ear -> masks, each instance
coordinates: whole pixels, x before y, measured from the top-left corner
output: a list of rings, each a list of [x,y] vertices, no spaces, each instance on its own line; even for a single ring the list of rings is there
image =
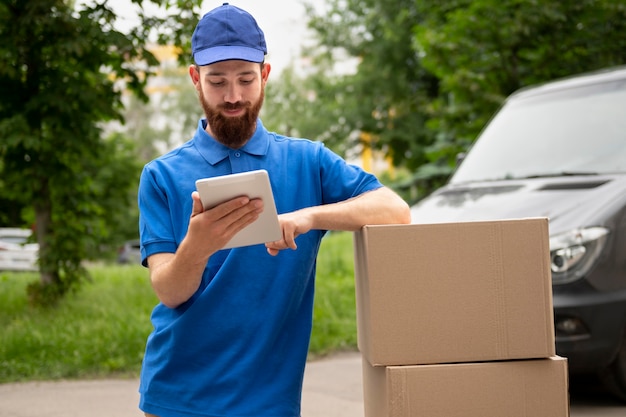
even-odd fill
[[[196,67],[198,66],[191,64],[193,65],[190,65],[188,70],[192,82],[196,88],[197,90],[201,88],[200,83],[200,76],[199,67]]]
[[[268,63],[264,63],[263,66],[261,73],[261,76],[264,84],[266,83],[270,73],[271,69],[271,65]]]

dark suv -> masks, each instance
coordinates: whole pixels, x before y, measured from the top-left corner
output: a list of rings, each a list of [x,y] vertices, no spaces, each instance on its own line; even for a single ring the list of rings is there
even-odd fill
[[[447,184],[412,207],[413,223],[425,223],[532,217],[549,217],[551,259],[557,354],[568,358],[571,374],[596,372],[613,393],[626,400],[626,67],[619,67],[526,88],[511,95],[480,135]]]

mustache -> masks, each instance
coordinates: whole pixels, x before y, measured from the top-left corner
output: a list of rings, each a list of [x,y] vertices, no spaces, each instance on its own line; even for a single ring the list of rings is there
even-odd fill
[[[251,107],[251,102],[246,102],[226,103],[219,104],[218,107],[224,110],[237,110]]]

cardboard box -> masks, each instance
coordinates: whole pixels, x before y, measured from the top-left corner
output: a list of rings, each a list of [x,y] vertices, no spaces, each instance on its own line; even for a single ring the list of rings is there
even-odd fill
[[[374,367],[363,358],[363,378],[365,417],[552,417],[569,417],[569,405],[567,361],[560,357],[546,359],[435,365]]]
[[[543,358],[555,355],[553,312],[547,218],[458,223],[366,226],[355,234],[355,262],[358,348],[372,365],[410,365]]]

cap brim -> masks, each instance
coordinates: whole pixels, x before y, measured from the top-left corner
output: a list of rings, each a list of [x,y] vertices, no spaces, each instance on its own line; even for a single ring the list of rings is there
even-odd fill
[[[241,46],[219,46],[217,47],[209,48],[196,52],[193,57],[196,64],[201,66],[213,64],[213,63],[228,60],[241,60],[260,63],[264,61],[265,55],[263,51],[252,48]]]

